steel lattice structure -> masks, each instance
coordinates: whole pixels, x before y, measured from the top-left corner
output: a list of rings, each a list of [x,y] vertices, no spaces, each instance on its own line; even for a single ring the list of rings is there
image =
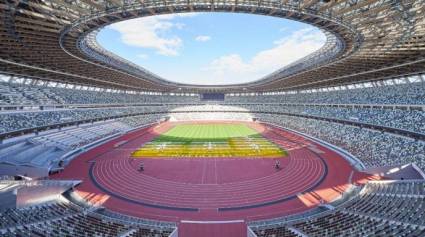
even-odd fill
[[[419,74],[425,72],[425,0],[333,0],[329,1],[315,0],[130,0],[0,0],[0,7],[0,73],[48,80],[129,90],[142,90],[168,92],[176,91],[187,92],[212,91],[232,92],[289,90],[313,88]],[[156,75],[107,51],[97,44],[95,37],[100,28],[110,24],[128,19],[153,15],[200,11],[205,12],[234,12],[267,15],[299,21],[321,28],[327,37],[327,42],[320,50],[269,75],[254,82],[227,86],[211,86],[189,85],[171,82]]]

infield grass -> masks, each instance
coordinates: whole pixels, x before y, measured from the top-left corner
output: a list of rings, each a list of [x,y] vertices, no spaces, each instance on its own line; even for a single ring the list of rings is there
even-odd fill
[[[145,157],[149,158],[162,157],[257,157],[261,158],[280,157],[285,156],[287,152],[275,144],[265,138],[255,130],[243,124],[184,124],[177,125],[165,133],[160,135],[150,142],[145,144],[131,155],[134,157]]]

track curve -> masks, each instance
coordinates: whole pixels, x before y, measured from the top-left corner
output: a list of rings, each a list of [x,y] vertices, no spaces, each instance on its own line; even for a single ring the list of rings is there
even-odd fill
[[[192,219],[255,219],[303,211],[335,198],[348,186],[347,181],[352,169],[346,161],[330,150],[292,133],[256,123],[247,123],[247,125],[261,132],[267,138],[288,151],[289,156],[280,158],[282,169],[277,171],[272,167],[276,159],[250,158],[177,158],[155,159],[131,159],[130,154],[142,144],[151,140],[160,133],[174,126],[168,122],[157,126],[137,130],[99,146],[81,155],[72,161],[65,171],[51,177],[60,179],[64,178],[83,179],[83,184],[76,188],[78,192],[88,200],[94,202],[99,199],[105,199],[103,205],[109,209],[136,216],[165,220]],[[137,170],[141,161],[145,164],[146,169],[143,173]]]

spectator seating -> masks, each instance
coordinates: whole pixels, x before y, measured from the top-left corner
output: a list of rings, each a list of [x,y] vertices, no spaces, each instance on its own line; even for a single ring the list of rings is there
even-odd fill
[[[420,132],[424,130],[425,116],[424,111],[394,111],[383,109],[365,109],[361,112],[357,107],[352,109],[328,107],[323,108],[300,106],[256,105],[240,105],[242,106],[218,105],[177,106],[172,105],[138,106],[111,108],[62,110],[35,112],[0,113],[0,117],[3,122],[0,126],[0,130],[7,131],[37,126],[41,126],[64,121],[76,121],[84,119],[106,118],[110,116],[126,115],[130,117],[117,119],[129,126],[136,127],[146,123],[153,122],[166,115],[167,111],[171,111],[170,116],[178,120],[191,120],[214,119],[249,120],[255,117],[263,121],[269,122],[303,132],[341,147],[347,150],[363,161],[367,167],[373,167],[395,165],[402,165],[408,163],[414,163],[424,170],[425,166],[425,142],[421,140],[414,140],[409,138],[337,123],[277,114],[275,113],[284,113],[296,115],[302,115],[309,114],[324,117],[345,119],[355,121],[354,116],[365,118],[361,121],[401,128],[409,129],[413,131]],[[82,127],[72,130],[66,130],[50,135],[44,135],[31,141],[37,145],[41,140],[45,144],[56,143],[60,149],[74,148],[91,142],[102,136],[111,134],[115,131],[100,127],[94,127],[87,131]],[[41,151],[41,150],[28,143],[19,145]],[[146,113],[146,115],[129,116],[140,113]],[[105,132],[96,131],[97,128]],[[7,151],[0,151],[0,158],[2,153]]]
[[[259,237],[306,236],[412,236],[425,236],[425,230],[424,213],[425,197],[423,194],[425,190],[425,181],[421,180],[419,181],[373,181],[368,183],[355,198],[334,209],[306,219],[284,222],[279,224],[269,225],[266,224],[258,225],[252,222],[251,227]],[[407,190],[407,194],[399,194],[403,190]]]
[[[92,124],[81,125],[81,126],[46,132],[33,137],[5,143],[0,145],[0,163],[5,163],[15,165],[23,165],[35,167],[44,167],[49,170],[57,166],[63,155],[68,152],[106,137],[123,133],[136,127],[141,126],[155,121],[159,118],[154,115],[144,115],[131,118],[125,118],[113,121],[99,122]]]
[[[176,101],[180,103],[190,103],[200,100],[198,96],[169,95],[137,94],[133,94],[109,92],[61,88],[39,86],[0,82],[0,105],[42,105],[65,104],[107,104],[130,103],[176,103]]]
[[[425,149],[425,141],[418,140],[418,141],[408,138],[378,131],[336,123],[292,116],[280,115],[255,114],[260,120],[276,124],[305,133],[323,140],[342,148],[348,151],[358,158],[368,167],[375,167],[401,165],[409,163],[413,163],[422,169],[425,169],[425,155],[423,152]]]
[[[411,83],[380,86],[376,87],[358,88],[346,90],[338,90],[322,92],[304,93],[293,93],[273,95],[260,95],[238,96],[226,96],[226,102],[231,103],[238,103],[242,101],[244,103],[296,103],[331,104],[398,104],[421,105],[425,104],[425,82],[417,82],[415,83]]]
[[[55,104],[59,104],[64,103],[63,99],[55,93],[50,88],[46,88],[34,86],[29,86],[17,84],[10,84],[0,83],[0,105],[5,105],[9,104],[16,105],[38,105]]]
[[[47,111],[17,112],[0,112],[0,119],[3,123],[0,123],[0,134],[25,129],[29,129],[44,126],[51,126],[57,124],[68,122],[73,122],[85,120],[92,120],[107,119],[116,116],[126,116],[137,115],[142,113],[163,112],[167,112],[167,107],[163,106],[132,106],[128,107],[121,107],[86,109],[67,109]]]
[[[402,84],[386,85],[375,87],[356,88],[347,90],[335,90],[322,92],[304,93],[293,93],[270,95],[226,96],[225,103],[290,103],[303,104],[307,103],[312,104],[390,104],[413,105],[425,105],[425,82],[415,82]],[[34,105],[39,104],[105,104],[128,103],[200,103],[199,96],[187,96],[140,94],[133,94],[86,90],[39,86],[8,83],[0,83],[0,104]]]
[[[14,208],[5,210],[0,212],[0,234],[5,237],[14,236],[75,236],[77,237],[100,236],[110,237],[121,236],[166,237],[172,232],[174,227],[153,226],[144,226],[140,224],[122,221],[97,214],[95,210],[85,209],[74,204],[66,200],[58,200],[57,202],[19,209]],[[167,226],[171,225],[166,223]]]
[[[42,144],[46,146],[52,146],[59,147],[65,149],[74,149],[81,146],[85,145],[102,138],[129,130],[131,126],[118,122],[106,122],[104,123],[100,123],[83,126],[78,127],[69,129],[64,129],[60,131],[51,133],[44,135],[39,136],[29,139],[34,143],[38,144]]]

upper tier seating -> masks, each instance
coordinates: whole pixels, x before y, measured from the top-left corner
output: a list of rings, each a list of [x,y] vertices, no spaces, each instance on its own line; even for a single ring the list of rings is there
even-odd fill
[[[309,93],[287,94],[283,95],[239,96],[226,96],[226,102],[231,103],[301,103],[334,104],[400,104],[423,105],[425,104],[425,82],[417,82],[419,83],[414,83],[391,85],[384,86],[334,91]]]
[[[0,105],[5,105],[9,104],[14,105],[38,105],[55,104],[59,104],[64,103],[62,98],[52,91],[57,91],[52,88],[48,88],[33,86],[29,86],[17,84],[12,84],[0,83]]]
[[[30,85],[7,83],[1,82],[0,85],[0,105],[42,105],[65,104],[107,104],[130,103],[191,103],[199,101],[198,96],[181,96],[141,94],[135,95],[137,94],[116,93],[74,89],[57,88]]]
[[[62,100],[67,104],[101,104],[134,103],[190,103],[195,102],[200,100],[197,96],[180,96],[158,95],[139,95],[120,93],[116,93],[100,92],[92,91],[76,90],[60,88],[56,88],[55,91],[56,95],[61,96]]]
[[[163,95],[118,93],[62,88],[49,87],[29,85],[6,83],[2,82],[0,85],[0,105],[32,105],[55,104],[105,104],[128,103],[200,103],[199,96],[185,96]],[[377,87],[360,88],[345,90],[339,90],[323,92],[270,95],[238,96],[226,96],[225,103],[293,103],[298,104],[302,103],[323,104],[390,104],[421,105],[425,105],[425,82],[411,83],[381,86]]]

